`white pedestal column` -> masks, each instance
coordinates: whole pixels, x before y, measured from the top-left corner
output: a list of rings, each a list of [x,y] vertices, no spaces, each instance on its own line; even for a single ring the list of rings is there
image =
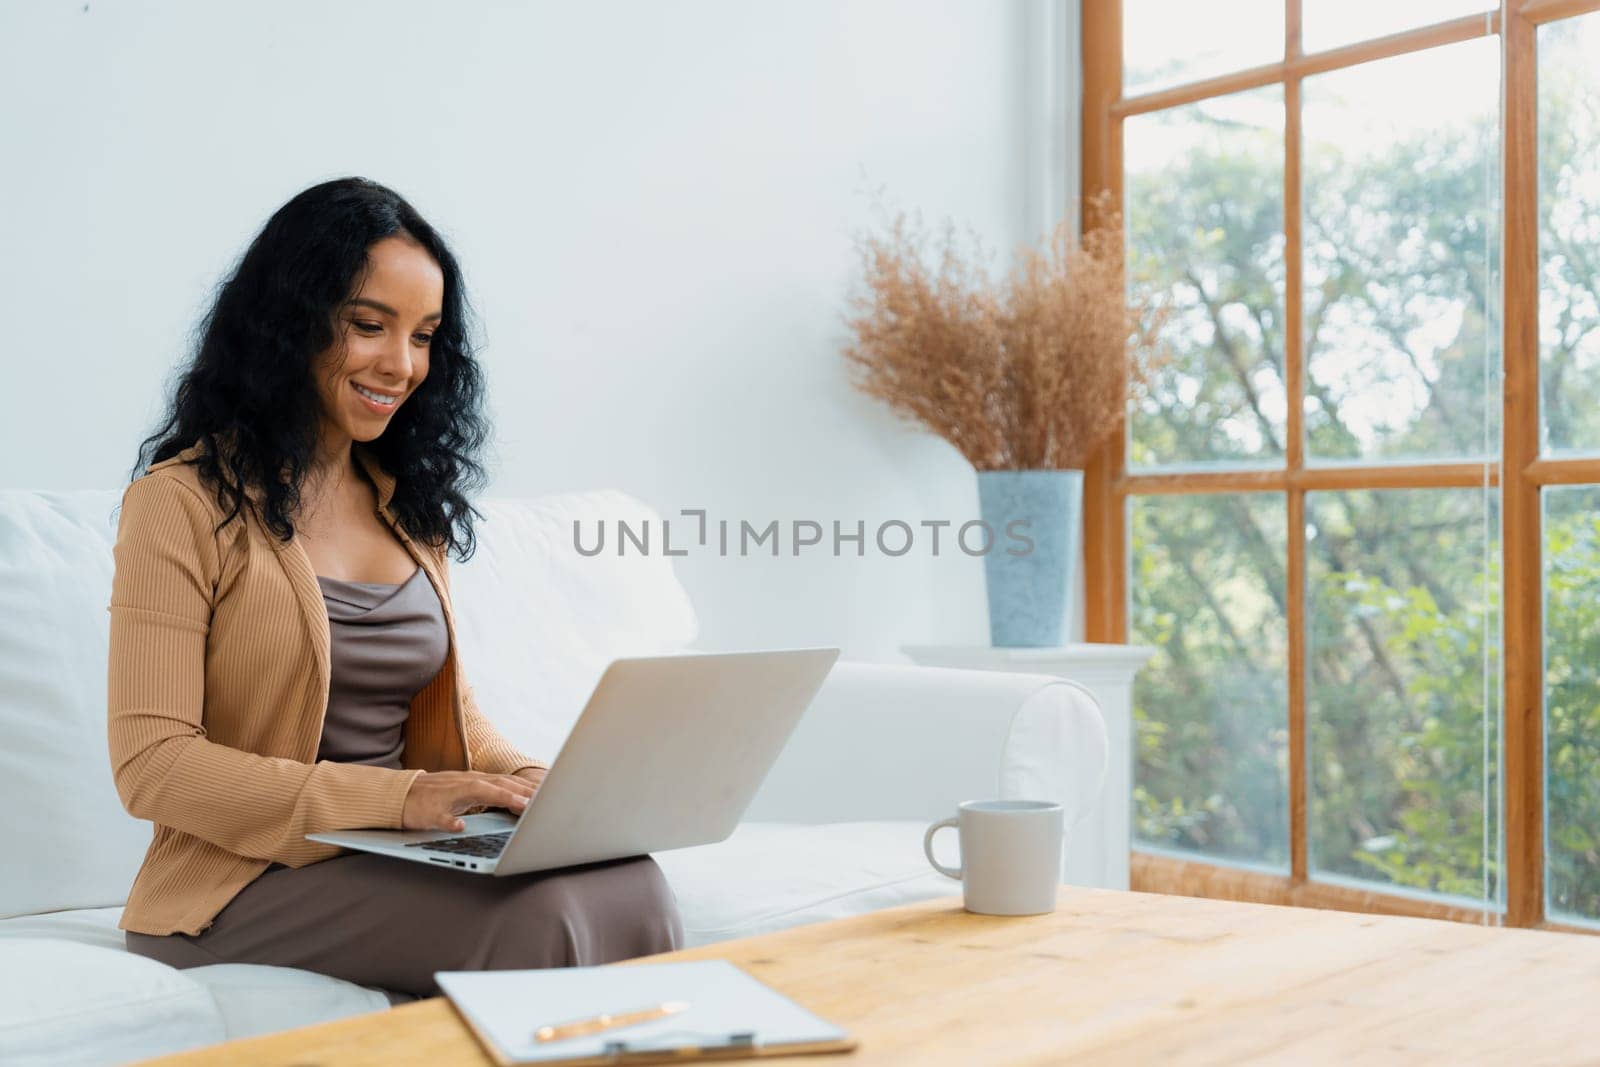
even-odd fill
[[[1095,695],[1104,715],[1111,753],[1105,787],[1096,806],[1068,836],[1062,879],[1068,883],[1127,889],[1129,882],[1129,856],[1131,847],[1132,751],[1131,689],[1134,676],[1156,650],[1147,646],[1100,644],[1073,644],[1050,648],[998,648],[987,646],[902,645],[902,651],[919,665],[950,668],[994,670],[1055,675],[1082,684]]]

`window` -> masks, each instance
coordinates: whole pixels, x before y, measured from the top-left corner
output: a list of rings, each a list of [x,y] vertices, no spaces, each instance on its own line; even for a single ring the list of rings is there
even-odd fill
[[[1146,642],[1159,651],[1136,685],[1134,886],[1495,922],[1600,927],[1600,63],[1600,0],[1417,0],[1230,0],[1161,18],[1149,0],[1083,0],[1085,222],[1094,224],[1092,197],[1108,189],[1127,226],[1129,270],[1171,293],[1167,362],[1086,477],[1089,640]]]

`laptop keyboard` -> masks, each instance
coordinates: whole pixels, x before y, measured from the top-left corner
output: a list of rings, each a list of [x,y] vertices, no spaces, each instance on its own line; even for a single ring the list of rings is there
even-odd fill
[[[489,858],[499,855],[504,848],[511,835],[511,831],[499,832],[465,836],[434,841],[408,843],[406,847],[419,847],[435,851]]]

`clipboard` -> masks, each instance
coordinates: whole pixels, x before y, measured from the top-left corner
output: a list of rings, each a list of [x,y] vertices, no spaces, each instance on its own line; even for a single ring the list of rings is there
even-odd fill
[[[734,1059],[851,1051],[858,1043],[839,1027],[822,1019],[725,960],[523,970],[436,972],[434,977],[468,1028],[498,1067],[516,1067],[523,1064],[598,1065],[682,1062],[704,1059]],[[672,1016],[587,1035],[540,1043],[533,1036],[537,1027],[613,1012],[623,1012],[669,1001],[687,1001],[689,1008]]]

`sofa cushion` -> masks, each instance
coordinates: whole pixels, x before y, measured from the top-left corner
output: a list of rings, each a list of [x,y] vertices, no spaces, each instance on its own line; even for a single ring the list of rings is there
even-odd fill
[[[227,1037],[223,1021],[209,992],[182,972],[140,956],[63,940],[9,937],[0,942],[0,1061],[9,1067],[120,1064],[215,1043]]]
[[[451,582],[463,668],[484,714],[522,751],[549,760],[557,753],[607,664],[617,656],[664,654],[683,650],[698,634],[694,609],[660,544],[661,519],[649,505],[617,490],[597,490],[530,498],[488,498],[481,503],[478,550],[466,563],[451,562]],[[617,535],[621,523],[641,537],[649,529],[648,554],[637,551],[630,540],[619,556]],[[586,550],[594,547],[603,525],[604,550],[586,557],[573,546],[576,526]],[[674,532],[673,546],[684,544],[681,530]]]
[[[210,992],[223,1021],[228,1039],[255,1036],[389,1008],[390,1002],[382,992],[344,980],[296,968],[251,964],[217,964],[186,969],[181,973]]]
[[[67,941],[117,951],[126,951],[125,933],[117,926],[124,907],[120,906],[60,911],[0,919],[0,958],[3,958],[6,939],[19,938],[44,938]]]
[[[920,820],[815,824],[744,822],[723,842],[654,854],[676,896],[685,926],[686,948],[746,937],[928,899],[961,894],[960,884],[933,871],[923,855],[922,841],[925,825]]]
[[[228,1039],[258,1035],[389,1007],[388,998],[380,991],[305,970],[256,964],[216,964],[183,969],[182,974],[208,992],[221,1016]],[[10,947],[15,940],[45,938],[127,954],[124,932],[117,926],[122,907],[55,912],[0,920],[0,967],[10,967]]]
[[[57,909],[123,904],[151,837],[150,825],[127,815],[115,791],[108,757],[106,693],[110,590],[118,492],[2,492],[0,498],[0,734],[0,833],[7,844],[7,875],[0,879],[0,917]]]

